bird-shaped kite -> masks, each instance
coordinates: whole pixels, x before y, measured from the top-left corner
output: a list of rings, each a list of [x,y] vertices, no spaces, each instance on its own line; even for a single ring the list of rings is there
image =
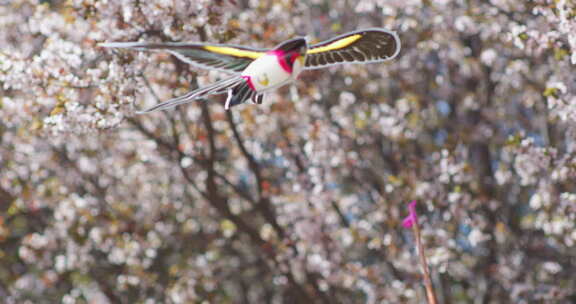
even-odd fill
[[[103,47],[167,51],[183,61],[197,67],[218,70],[231,73],[231,77],[226,78],[215,83],[192,91],[184,95],[159,104],[141,112],[146,113],[165,109],[190,102],[211,95],[228,93],[225,105],[226,109],[244,102],[249,99],[258,104],[262,103],[264,93],[294,81],[303,70],[316,69],[344,63],[361,63],[380,62],[390,60],[397,56],[401,47],[398,35],[394,32],[378,28],[372,28],[347,33],[317,44],[309,45],[305,37],[295,38],[284,42],[272,49],[260,49],[234,45],[201,43],[158,43],[136,42],[112,42],[99,44]]]

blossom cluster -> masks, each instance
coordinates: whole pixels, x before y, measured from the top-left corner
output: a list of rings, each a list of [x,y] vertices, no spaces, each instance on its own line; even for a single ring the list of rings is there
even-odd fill
[[[407,201],[418,200],[419,222],[434,283],[445,302],[531,303],[538,302],[568,303],[576,297],[573,254],[576,243],[576,3],[568,0],[504,1],[346,0],[217,0],[94,1],[90,0],[13,0],[0,4],[0,297],[8,303],[134,303],[138,302],[209,303],[420,303],[425,300],[411,236],[402,226]],[[112,41],[198,41],[268,47],[298,35],[308,35],[312,44],[350,30],[378,26],[398,32],[403,46],[399,58],[386,63],[365,65],[353,64],[304,72],[296,83],[267,94],[263,105],[246,104],[224,111],[224,95],[151,115],[135,115],[136,111],[224,77],[219,72],[198,70],[165,53],[103,49],[97,44]]]

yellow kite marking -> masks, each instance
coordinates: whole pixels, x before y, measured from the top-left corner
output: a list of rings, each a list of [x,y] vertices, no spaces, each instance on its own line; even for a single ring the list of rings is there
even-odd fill
[[[204,46],[204,49],[208,51],[216,53],[225,55],[229,55],[239,57],[246,57],[254,59],[258,58],[264,54],[263,52],[244,50],[231,47],[211,46]]]
[[[305,65],[305,57],[303,56],[298,56],[297,59],[302,66]]]
[[[327,45],[316,48],[311,49],[306,53],[311,54],[313,54],[336,50],[344,48],[350,45],[355,42],[361,38],[363,36],[359,34],[355,34],[339,40],[333,42]]]
[[[269,82],[268,76],[265,74],[260,77],[259,77],[258,81],[261,85],[266,86],[268,86]]]

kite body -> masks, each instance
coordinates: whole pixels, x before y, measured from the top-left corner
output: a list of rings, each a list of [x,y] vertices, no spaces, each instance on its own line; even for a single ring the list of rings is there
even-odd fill
[[[274,48],[267,50],[234,45],[187,43],[167,43],[115,42],[99,44],[103,47],[166,51],[183,61],[197,67],[223,71],[233,75],[211,85],[194,90],[184,95],[159,104],[141,112],[146,113],[169,108],[211,95],[222,94],[228,94],[225,105],[226,109],[249,100],[258,104],[262,103],[264,93],[294,81],[302,71],[347,63],[362,63],[381,62],[391,60],[397,56],[401,48],[400,41],[396,33],[377,28],[373,28],[347,33],[317,44],[308,45],[306,38],[300,37],[286,41]]]

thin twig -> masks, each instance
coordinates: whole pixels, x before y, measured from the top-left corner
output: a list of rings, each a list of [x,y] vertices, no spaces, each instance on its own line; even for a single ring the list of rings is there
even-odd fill
[[[430,275],[428,265],[427,259],[426,258],[424,245],[422,243],[421,238],[420,227],[418,221],[418,217],[415,215],[414,220],[412,227],[414,233],[418,251],[420,260],[420,263],[424,277],[424,282],[426,291],[427,301],[430,304],[437,304],[437,299]]]

